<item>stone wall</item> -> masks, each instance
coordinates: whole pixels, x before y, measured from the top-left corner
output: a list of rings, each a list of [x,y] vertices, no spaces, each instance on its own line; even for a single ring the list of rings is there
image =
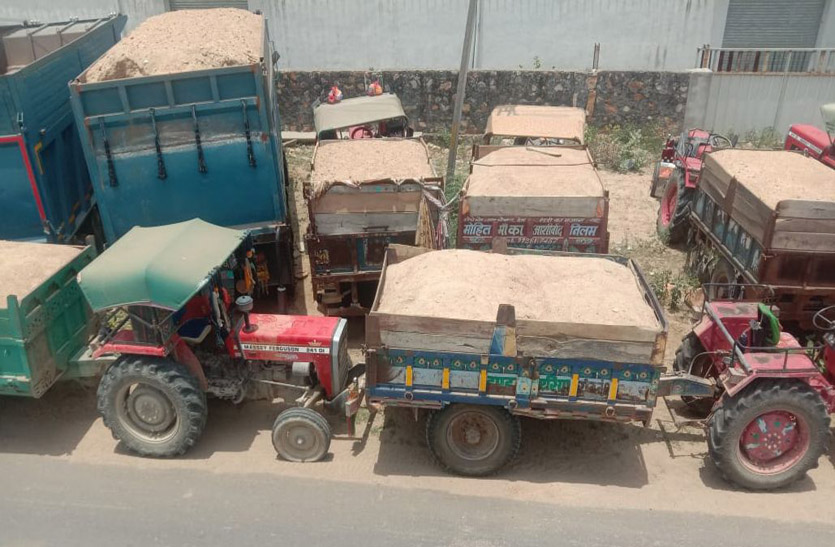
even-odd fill
[[[463,132],[480,133],[492,108],[502,104],[533,104],[574,105],[587,108],[589,123],[594,125],[659,123],[667,127],[678,129],[682,128],[689,81],[687,72],[667,72],[605,71],[596,73],[535,70],[527,71],[469,71],[462,121]],[[451,123],[457,80],[457,71],[386,71],[382,73],[385,90],[398,94],[415,128],[425,132],[448,132]],[[302,131],[312,130],[312,104],[318,99],[324,100],[332,84],[338,83],[346,98],[364,94],[364,73],[357,71],[286,71],[279,74],[279,103],[284,129]]]

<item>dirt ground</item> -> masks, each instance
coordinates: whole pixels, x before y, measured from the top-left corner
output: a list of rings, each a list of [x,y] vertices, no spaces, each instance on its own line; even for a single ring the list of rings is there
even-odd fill
[[[677,430],[662,400],[650,426],[564,421],[546,422],[523,419],[523,444],[518,460],[497,476],[480,480],[449,476],[432,463],[426,446],[424,418],[415,419],[411,412],[396,409],[373,415],[361,410],[358,437],[347,438],[343,424],[331,417],[332,428],[340,435],[332,441],[329,457],[321,463],[295,464],[278,460],[271,444],[271,426],[282,405],[251,401],[237,406],[221,401],[211,401],[207,430],[196,448],[184,457],[167,460],[142,459],[126,453],[103,426],[95,410],[95,388],[68,384],[54,388],[41,400],[0,398],[0,453],[28,454],[90,464],[128,466],[137,469],[188,469],[216,473],[260,473],[426,489],[511,500],[529,500],[561,505],[634,509],[758,517],[778,520],[832,522],[827,508],[835,487],[835,460],[825,455],[807,478],[777,493],[754,493],[739,490],[723,481],[708,459],[703,429],[690,425]],[[633,256],[648,275],[660,271],[680,272],[684,253],[666,248],[654,236],[655,201],[648,196],[649,174],[618,174],[603,171],[602,178],[610,192],[612,249]],[[308,216],[301,200],[301,188],[312,150],[306,146],[287,150],[294,190],[293,214],[303,234]],[[688,312],[668,313],[671,324],[666,356],[668,363],[693,318]],[[298,313],[314,313],[305,255],[301,255],[299,275],[304,281],[292,308]],[[350,321],[353,358],[361,359],[362,320]]]

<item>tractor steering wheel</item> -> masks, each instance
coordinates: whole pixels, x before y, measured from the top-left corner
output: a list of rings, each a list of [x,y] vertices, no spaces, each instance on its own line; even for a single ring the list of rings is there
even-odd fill
[[[708,143],[714,148],[718,149],[723,148],[732,148],[733,144],[731,140],[723,135],[715,134],[711,134],[708,139]]]
[[[815,313],[812,321],[814,326],[820,330],[827,332],[835,330],[835,305],[834,305],[823,308]],[[834,316],[831,320],[827,315]]]

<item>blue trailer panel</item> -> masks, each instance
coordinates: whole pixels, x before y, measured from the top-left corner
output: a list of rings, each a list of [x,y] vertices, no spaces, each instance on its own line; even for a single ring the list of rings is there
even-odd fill
[[[73,21],[36,26],[21,26],[0,28],[0,176],[0,239],[45,239],[56,242],[70,241],[94,206],[92,188],[72,115],[66,84],[84,70],[100,55],[118,41],[126,20],[123,15],[94,20]]]

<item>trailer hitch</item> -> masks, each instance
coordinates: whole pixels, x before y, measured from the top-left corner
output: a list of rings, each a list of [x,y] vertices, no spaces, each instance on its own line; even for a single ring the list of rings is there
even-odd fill
[[[100,132],[105,153],[109,179],[109,183],[112,188],[118,186],[118,182],[114,166],[110,145],[107,136],[103,118],[99,117],[98,119]]]
[[[250,126],[248,118],[246,101],[242,99],[241,101],[244,126],[247,151],[249,165],[252,167],[256,167],[256,161],[252,144]]]
[[[154,133],[154,143],[157,159],[158,177],[161,181],[167,178],[167,174],[161,150],[161,147],[158,130],[155,118],[155,108],[148,109],[149,110],[153,133]]]

